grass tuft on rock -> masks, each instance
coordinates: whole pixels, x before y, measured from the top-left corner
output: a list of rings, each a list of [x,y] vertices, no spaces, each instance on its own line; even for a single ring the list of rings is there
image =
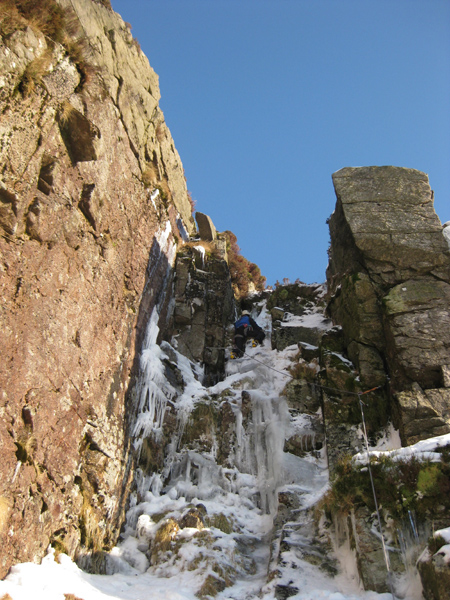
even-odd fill
[[[411,460],[395,461],[388,457],[382,457],[378,459],[371,458],[371,468],[378,504],[383,512],[399,524],[408,519],[413,512],[418,522],[435,521],[437,517],[436,508],[438,507],[441,518],[450,516],[450,464],[443,454],[440,462],[422,462],[413,457]],[[367,506],[372,513],[375,507],[367,466],[356,465],[349,456],[345,456],[337,464],[331,488],[322,501],[322,507],[329,518],[334,514],[349,515],[354,508],[360,506]]]
[[[44,34],[49,50],[56,44],[61,44],[81,75],[81,84],[86,83],[92,76],[93,67],[89,63],[90,46],[83,33],[77,16],[73,10],[61,7],[55,0],[0,0],[0,35],[6,44],[11,36],[18,30],[24,30],[29,27]],[[26,96],[34,90],[49,67],[49,52],[45,52],[42,56],[32,61],[28,66],[19,85],[19,91]]]

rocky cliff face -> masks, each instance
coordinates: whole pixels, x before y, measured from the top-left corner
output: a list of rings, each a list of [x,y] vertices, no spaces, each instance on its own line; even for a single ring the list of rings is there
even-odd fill
[[[369,436],[374,443],[392,418],[405,444],[450,431],[450,350],[449,346],[450,254],[434,211],[427,177],[416,171],[390,167],[345,169],[333,175],[338,202],[330,221],[331,242],[328,287],[298,283],[276,289],[265,303],[262,296],[248,303],[272,335],[272,349],[255,350],[251,363],[229,361],[227,384],[216,384],[224,372],[227,331],[235,310],[225,242],[206,215],[198,215],[200,238],[176,248],[195,231],[182,166],[159,106],[158,80],[121,18],[97,0],[57,0],[68,16],[72,10],[85,53],[83,69],[67,50],[21,16],[15,29],[3,34],[0,49],[0,130],[1,326],[3,334],[0,417],[2,474],[0,485],[1,577],[14,562],[41,559],[49,543],[94,570],[124,568],[127,558],[116,561],[105,554],[117,541],[131,487],[134,495],[128,517],[141,567],[165,570],[168,554],[184,565],[186,536],[176,537],[180,529],[197,529],[192,544],[217,553],[217,539],[230,534],[237,550],[201,564],[197,555],[182,568],[200,568],[205,579],[199,595],[208,596],[264,568],[251,556],[271,539],[268,580],[279,599],[298,592],[289,570],[304,560],[334,576],[339,567],[331,556],[331,541],[354,548],[360,575],[366,588],[386,590],[379,539],[371,533],[374,521],[366,483],[344,457],[362,450],[360,393],[376,387],[365,407]],[[441,490],[448,490],[448,461],[445,449],[439,467],[418,467],[395,481],[399,496],[384,495],[386,529],[414,505],[425,523],[439,503],[439,524],[445,524],[450,507]],[[326,483],[320,460],[326,455],[331,472],[346,492],[325,504],[326,527],[317,528],[308,495]],[[273,518],[274,528],[248,532],[248,516],[253,513]],[[147,497],[159,498],[164,485],[165,511]],[[394,476],[380,467],[377,484]],[[241,498],[250,512],[234,514]],[[433,565],[426,564],[426,577],[434,582]],[[193,498],[206,502],[192,507]]]
[[[450,346],[448,336],[450,321],[448,309],[450,298],[450,255],[440,222],[434,211],[432,194],[426,175],[415,170],[390,167],[345,168],[333,175],[337,199],[336,209],[330,220],[331,246],[327,276],[330,294],[329,311],[336,323],[342,325],[347,353],[360,372],[363,383],[368,387],[388,385],[394,400],[392,409],[405,444],[450,431],[449,409],[450,393],[448,374],[450,362]]]
[[[336,208],[330,219],[331,248],[327,275],[329,290],[328,312],[336,324],[341,326],[341,351],[349,357],[359,372],[359,391],[377,388],[364,402],[369,434],[374,443],[389,420],[399,429],[403,446],[450,432],[449,340],[450,322],[450,254],[442,226],[433,209],[433,197],[426,175],[415,170],[390,167],[345,168],[333,175],[337,199]],[[423,547],[432,521],[434,529],[448,525],[448,461],[444,449],[440,461],[434,467],[436,485],[421,489],[428,465],[412,464],[399,468],[375,466],[375,482],[386,538],[401,546],[401,539],[389,532],[389,522],[392,517],[402,535],[407,516],[418,519],[416,538],[424,537],[416,550],[403,551],[403,566],[398,553],[391,554],[391,569],[398,573],[409,563],[411,568]],[[355,470],[345,466],[345,452],[353,454],[358,448],[358,437],[352,424],[358,402],[349,402],[343,395],[337,404],[324,389],[323,408],[327,438],[332,448],[329,452],[330,466],[338,471],[334,489],[356,490]],[[358,556],[358,570],[366,588],[382,591],[386,589],[382,551],[370,532],[373,527],[373,511],[355,492],[344,529]],[[433,550],[425,552],[419,564],[426,599],[447,597],[440,583],[448,578],[448,565],[443,566],[441,557]],[[395,494],[384,488],[384,481],[395,481]],[[335,508],[345,502],[343,495],[337,502]]]
[[[2,331],[0,485],[2,551],[0,577],[12,563],[41,557],[49,542],[70,554],[111,547],[117,537],[124,510],[131,469],[125,397],[146,321],[157,304],[162,324],[169,313],[165,294],[175,253],[173,244],[195,230],[181,163],[160,109],[158,79],[121,18],[100,3],[89,0],[60,0],[66,15],[74,14],[88,67],[81,73],[63,46],[46,37],[37,27],[21,16],[13,30],[2,35],[0,46],[0,129],[1,327]]]
[[[232,343],[231,336],[227,336],[228,326],[234,321],[235,305],[228,265],[226,261],[213,245],[208,245],[208,250],[197,241],[192,246],[186,245],[178,254],[175,267],[175,297],[174,320],[172,333],[176,341],[178,350],[192,361],[204,364],[204,384],[211,384],[217,382],[224,372],[225,360],[225,346]]]

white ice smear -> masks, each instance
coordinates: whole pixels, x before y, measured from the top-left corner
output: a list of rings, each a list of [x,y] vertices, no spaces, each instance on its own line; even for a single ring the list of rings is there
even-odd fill
[[[378,458],[382,456],[388,456],[394,460],[409,460],[414,457],[418,460],[428,460],[433,462],[437,462],[441,460],[441,454],[435,450],[450,445],[450,434],[444,435],[420,441],[411,446],[383,451],[373,450],[368,453],[370,457]],[[353,458],[354,462],[358,464],[366,464],[368,459],[367,452],[362,452],[357,454]]]
[[[192,248],[196,251],[201,255],[202,259],[202,265],[204,268],[205,262],[206,250],[203,246],[199,245],[196,245]]]
[[[449,246],[449,250],[450,248],[450,221],[448,221],[443,224],[443,234]]]
[[[156,211],[157,209],[157,207],[155,202],[156,198],[160,195],[160,191],[161,190],[157,189],[150,194],[150,198],[154,207]]]
[[[332,324],[331,320],[324,317],[322,313],[315,313],[305,314],[301,316],[296,316],[289,313],[285,313],[284,319],[281,323],[281,327],[301,327],[318,329],[323,330],[327,330],[331,328]]]

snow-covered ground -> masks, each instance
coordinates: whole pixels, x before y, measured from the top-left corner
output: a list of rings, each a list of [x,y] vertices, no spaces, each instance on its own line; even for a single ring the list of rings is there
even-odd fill
[[[66,600],[65,595],[72,594],[78,598],[86,600],[198,600],[194,593],[199,583],[195,572],[180,572],[170,577],[159,577],[150,573],[133,574],[93,575],[83,572],[65,555],[59,555],[59,562],[55,561],[50,552],[39,565],[28,563],[15,566],[5,581],[0,582],[0,595],[8,593],[15,600]],[[293,600],[392,600],[391,594],[379,594],[372,592],[344,591],[346,586],[339,585],[332,580],[328,580],[310,565],[305,565],[310,572],[308,574],[311,580],[315,580],[315,585],[308,584],[304,590],[289,598]],[[260,596],[260,590],[264,582],[260,580],[240,582],[215,597],[219,600],[231,599],[235,600],[261,598],[269,600],[274,598],[273,592]]]
[[[228,401],[239,411],[243,389],[252,393],[252,432],[245,431],[238,418],[234,469],[226,469],[215,464],[213,452],[201,454],[191,450],[180,457],[174,439],[171,473],[165,473],[165,488],[160,477],[140,477],[137,494],[132,495],[127,524],[121,542],[111,553],[108,564],[111,575],[93,575],[82,571],[64,553],[55,558],[52,548],[39,565],[30,563],[15,565],[4,581],[0,582],[0,598],[7,593],[14,600],[65,600],[69,593],[82,600],[194,600],[213,562],[232,565],[238,575],[234,584],[218,594],[216,600],[275,600],[275,584],[289,584],[299,590],[291,600],[392,600],[392,595],[362,591],[352,566],[336,577],[327,576],[317,567],[296,557],[280,574],[275,582],[267,582],[272,522],[278,491],[299,491],[304,507],[314,505],[328,487],[328,473],[324,459],[302,458],[283,452],[284,435],[291,424],[285,400],[279,396],[286,382],[286,369],[298,348],[290,347],[281,352],[272,351],[268,339],[263,348],[249,348],[246,357],[228,363],[226,380],[206,390],[193,375],[198,369],[166,344],[156,346],[157,330],[156,316],[149,323],[146,348],[143,353],[141,365],[145,378],[141,381],[137,402],[138,417],[135,430],[137,449],[142,437],[161,428],[166,404],[175,398],[175,392],[164,378],[161,361],[170,353],[175,354],[186,385],[183,394],[174,401],[187,417],[196,400],[229,390]],[[168,557],[166,561],[150,565],[146,551],[159,526],[156,515],[161,514],[179,520],[189,504],[203,503],[209,515],[222,515],[235,525],[231,534],[214,527],[206,527],[213,542],[210,546],[200,545],[194,528],[187,527],[175,533],[181,548],[176,556]],[[248,558],[256,565],[252,572],[236,561],[236,547],[245,541],[249,550]],[[263,310],[258,319],[264,327],[269,327],[269,316]],[[416,451],[432,451],[430,443],[416,444]],[[350,554],[341,558],[341,564],[353,560]],[[258,493],[261,500],[258,507],[254,499]]]

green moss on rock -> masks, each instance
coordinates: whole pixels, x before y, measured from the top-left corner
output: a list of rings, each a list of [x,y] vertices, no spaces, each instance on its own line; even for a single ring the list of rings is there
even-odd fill
[[[440,519],[448,519],[450,515],[450,464],[444,460],[436,463],[420,462],[415,459],[395,462],[388,458],[382,458],[370,464],[378,503],[384,514],[389,516],[400,526],[403,521],[408,521],[410,513],[414,513],[419,523],[437,519],[436,507],[440,506]],[[349,456],[340,460],[335,469],[335,477],[330,491],[325,498],[324,507],[328,514],[339,513],[349,514],[355,506],[367,506],[371,512],[375,509],[374,501],[367,467],[354,464]]]
[[[196,404],[187,421],[181,442],[182,446],[192,445],[195,442],[201,442],[203,445],[212,446],[215,434],[217,428],[219,412],[214,402],[202,400]]]
[[[232,521],[228,518],[222,513],[218,513],[210,516],[206,519],[206,523],[208,527],[214,527],[227,534],[231,534],[234,529]]]
[[[423,279],[409,280],[392,288],[383,300],[383,305],[388,315],[403,313],[418,309],[422,307],[426,308],[433,304],[436,300],[446,302],[446,284],[431,278],[421,278]]]

